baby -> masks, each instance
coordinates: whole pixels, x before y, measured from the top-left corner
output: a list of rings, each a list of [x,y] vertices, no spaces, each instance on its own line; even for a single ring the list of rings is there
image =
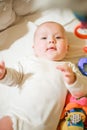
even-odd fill
[[[51,22],[45,22],[38,26],[35,32],[33,49],[35,53],[35,56],[23,58],[21,62],[20,60],[19,68],[14,69],[5,67],[5,63],[2,61],[0,64],[0,83],[6,84],[10,86],[17,86],[19,92],[16,96],[11,104],[9,109],[7,113],[4,117],[0,119],[0,130],[56,130],[59,122],[62,111],[64,106],[67,93],[67,89],[74,97],[78,98],[83,95],[87,94],[87,87],[85,87],[87,83],[86,78],[86,77],[81,75],[78,70],[75,66],[75,65],[69,62],[65,62],[64,59],[68,51],[68,44],[64,28],[59,23],[53,22],[49,21]]]

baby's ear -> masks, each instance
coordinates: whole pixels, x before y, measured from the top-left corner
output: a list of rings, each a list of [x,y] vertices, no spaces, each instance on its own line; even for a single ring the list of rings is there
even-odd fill
[[[70,47],[68,43],[67,45],[67,50],[68,52]]]

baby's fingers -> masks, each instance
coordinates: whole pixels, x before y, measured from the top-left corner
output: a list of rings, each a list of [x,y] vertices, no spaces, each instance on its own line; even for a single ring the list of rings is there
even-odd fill
[[[58,69],[63,72],[71,71],[71,68],[67,65],[69,64],[65,64],[57,66],[57,70]]]
[[[5,64],[3,60],[1,63],[0,61],[0,79],[4,76],[5,72]]]
[[[62,73],[65,81],[69,84],[71,84],[75,82],[76,80],[76,76],[74,72],[73,72],[71,67],[67,64],[62,64],[64,65],[57,66],[57,70],[58,68]]]

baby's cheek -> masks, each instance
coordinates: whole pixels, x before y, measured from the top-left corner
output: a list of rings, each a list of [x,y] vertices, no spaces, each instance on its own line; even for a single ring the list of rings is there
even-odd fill
[[[64,53],[66,51],[66,47],[62,45],[59,47],[59,50]]]
[[[46,50],[44,46],[39,46],[41,47],[38,47],[36,51],[38,55],[38,56],[42,56],[45,52],[45,50]]]

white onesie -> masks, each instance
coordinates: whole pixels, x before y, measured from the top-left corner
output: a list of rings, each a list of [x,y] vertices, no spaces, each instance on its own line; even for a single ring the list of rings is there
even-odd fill
[[[13,126],[14,130],[56,130],[64,104],[67,92],[67,89],[69,89],[74,96],[80,96],[86,93],[87,93],[87,87],[85,87],[87,83],[86,80],[86,78],[78,73],[74,65],[69,62],[67,62],[72,68],[75,73],[76,71],[77,78],[76,82],[74,84],[70,85],[66,84],[63,79],[62,72],[56,68],[59,65],[65,63],[63,62],[59,62],[51,61],[44,59],[33,57],[29,58],[26,58],[21,60],[19,64],[20,67],[16,68],[16,72],[15,69],[13,72],[13,69],[7,68],[7,74],[3,80],[0,82],[6,83],[6,84],[11,86],[19,84],[18,85],[18,92],[12,102],[10,108],[7,113],[11,118],[13,122]]]

